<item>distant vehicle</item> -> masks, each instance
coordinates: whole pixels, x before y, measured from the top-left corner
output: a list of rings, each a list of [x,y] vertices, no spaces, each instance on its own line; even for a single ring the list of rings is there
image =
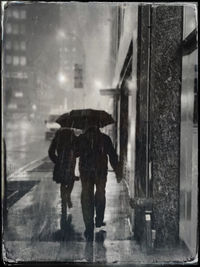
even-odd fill
[[[49,115],[47,120],[45,120],[46,129],[45,134],[45,139],[48,140],[52,140],[54,136],[56,131],[60,128],[60,125],[54,121],[56,121],[56,119],[61,115],[59,114],[51,114]]]

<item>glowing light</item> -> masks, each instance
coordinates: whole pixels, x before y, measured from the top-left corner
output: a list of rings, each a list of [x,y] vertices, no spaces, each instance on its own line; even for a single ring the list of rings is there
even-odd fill
[[[137,86],[135,77],[134,76],[131,80],[127,80],[127,85],[130,90],[136,90],[136,88]]]
[[[59,82],[62,84],[66,82],[67,81],[66,77],[63,73],[59,73],[58,78]]]
[[[23,92],[16,92],[15,95],[16,98],[22,98],[23,96]]]
[[[96,80],[95,79],[94,85],[95,83],[95,87],[99,89],[103,87],[102,83],[100,82],[102,81]]]
[[[66,36],[65,32],[63,30],[59,30],[58,33],[58,37],[63,38],[67,37]]]
[[[32,108],[33,110],[37,110],[37,106],[34,104],[33,103]]]

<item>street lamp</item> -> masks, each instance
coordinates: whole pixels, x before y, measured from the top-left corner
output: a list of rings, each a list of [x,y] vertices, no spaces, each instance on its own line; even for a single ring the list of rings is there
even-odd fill
[[[64,84],[67,80],[66,76],[62,73],[59,73],[58,76],[58,81],[61,83],[59,84]]]
[[[63,30],[59,30],[57,33],[59,38],[65,38],[66,36],[65,32]]]
[[[95,80],[94,83],[95,87],[98,89],[102,88],[103,86],[101,81],[97,80]]]

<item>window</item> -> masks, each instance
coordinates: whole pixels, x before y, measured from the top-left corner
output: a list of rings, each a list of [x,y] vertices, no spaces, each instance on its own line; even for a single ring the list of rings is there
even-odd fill
[[[20,56],[20,65],[25,66],[26,64],[26,57],[22,56],[21,58]]]
[[[11,48],[11,41],[6,41],[6,50],[10,50]]]
[[[7,23],[6,28],[6,32],[7,34],[12,33],[12,25],[9,23]]]
[[[20,48],[21,46],[21,50],[26,50],[26,42],[25,41],[21,41]]]
[[[26,19],[26,11],[25,10],[21,10],[20,14],[21,16],[20,15],[21,19]]]
[[[16,41],[14,43],[14,48],[15,52],[17,50],[19,50],[19,43],[20,42]]]
[[[17,24],[13,25],[13,34],[19,34],[19,26],[20,25]]]
[[[23,92],[15,92],[15,97],[18,98],[22,98],[23,96]]]
[[[12,62],[12,57],[9,55],[7,55],[6,58],[6,64],[11,64]]]
[[[18,10],[13,10],[13,18],[19,19],[17,18],[19,18],[19,14]]]
[[[15,66],[19,65],[19,57],[18,56],[14,56],[13,59],[13,65]]]

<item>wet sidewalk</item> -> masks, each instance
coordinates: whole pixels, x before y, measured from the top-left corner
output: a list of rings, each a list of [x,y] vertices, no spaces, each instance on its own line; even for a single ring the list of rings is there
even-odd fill
[[[134,241],[128,217],[128,203],[126,187],[124,183],[117,183],[113,172],[109,171],[106,194],[105,227],[95,229],[95,240],[92,242],[86,242],[84,236],[84,225],[82,215],[80,199],[81,189],[81,185],[80,181],[76,182],[72,194],[73,207],[68,212],[67,218],[62,218],[61,211],[60,187],[52,181],[52,176],[51,165],[46,159],[38,166],[34,166],[22,171],[10,178],[10,182],[32,183],[32,188],[10,207],[8,213],[7,225],[4,237],[5,255],[9,262],[28,262],[32,261],[47,262],[76,262],[117,264],[131,264],[168,263],[173,261],[182,262],[188,258],[182,249],[173,250],[175,249],[157,251],[149,255],[141,251],[139,245]]]

